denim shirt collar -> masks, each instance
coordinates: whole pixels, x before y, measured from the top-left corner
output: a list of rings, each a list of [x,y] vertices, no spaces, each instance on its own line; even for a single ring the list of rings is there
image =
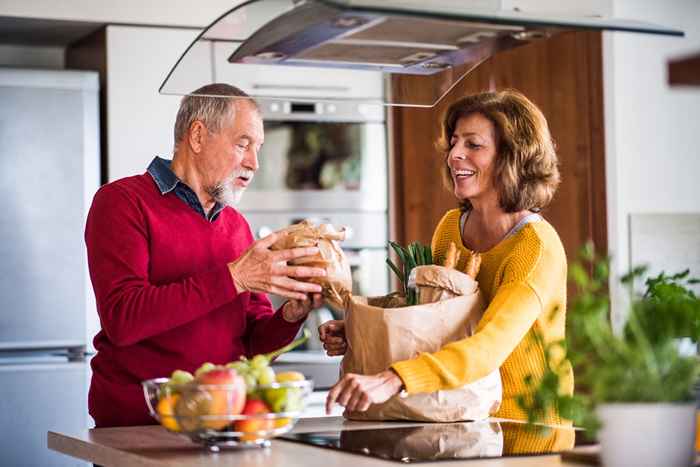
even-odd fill
[[[159,157],[155,157],[148,167],[147,171],[153,179],[162,195],[173,192],[190,207],[207,220],[213,222],[225,207],[222,203],[216,202],[214,206],[207,215],[193,190],[178,178],[171,169],[171,160],[167,160]]]
[[[174,190],[180,181],[178,177],[173,172],[170,167],[172,161],[164,159],[159,157],[155,157],[147,169],[148,172],[154,180],[162,195],[164,195]]]

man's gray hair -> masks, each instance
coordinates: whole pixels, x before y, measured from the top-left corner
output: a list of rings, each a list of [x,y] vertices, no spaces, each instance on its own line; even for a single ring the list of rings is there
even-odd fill
[[[257,103],[246,93],[237,87],[221,83],[215,83],[201,87],[190,94],[182,98],[175,122],[174,133],[175,147],[183,139],[192,123],[197,120],[202,122],[208,130],[215,133],[221,130],[226,121],[235,118],[235,101],[242,98],[252,103],[258,109]]]

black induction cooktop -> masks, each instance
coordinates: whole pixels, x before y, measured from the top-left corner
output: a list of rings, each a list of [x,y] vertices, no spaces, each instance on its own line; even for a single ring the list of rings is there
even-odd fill
[[[545,427],[513,422],[480,421],[476,422],[442,423],[422,424],[418,426],[386,427],[379,429],[346,430],[288,434],[280,437],[285,440],[404,463],[423,462],[441,460],[455,460],[553,454],[573,448],[575,439],[575,430],[571,428],[553,427]]]

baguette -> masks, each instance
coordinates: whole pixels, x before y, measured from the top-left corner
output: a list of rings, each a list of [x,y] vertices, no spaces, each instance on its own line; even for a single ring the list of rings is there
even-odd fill
[[[481,261],[481,254],[467,249],[467,254],[464,273],[470,276],[471,278],[476,279],[480,269]],[[446,253],[445,260],[443,264],[444,267],[450,269],[456,269],[460,259],[461,253],[454,242],[451,242]]]
[[[454,242],[450,242],[449,246],[444,263],[444,267],[450,269],[455,269],[459,261],[460,257],[460,253],[457,248]]]
[[[481,254],[477,252],[470,251],[466,262],[465,273],[474,279],[476,279],[480,269],[481,261]]]

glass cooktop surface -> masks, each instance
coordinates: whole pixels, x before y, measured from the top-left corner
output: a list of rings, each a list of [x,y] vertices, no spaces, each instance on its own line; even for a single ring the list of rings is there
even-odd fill
[[[425,462],[429,461],[554,454],[574,447],[575,433],[574,428],[556,427],[546,427],[513,422],[488,421],[449,423],[434,423],[405,427],[388,427],[379,429],[330,431],[289,434],[279,437],[285,440],[404,463]]]

